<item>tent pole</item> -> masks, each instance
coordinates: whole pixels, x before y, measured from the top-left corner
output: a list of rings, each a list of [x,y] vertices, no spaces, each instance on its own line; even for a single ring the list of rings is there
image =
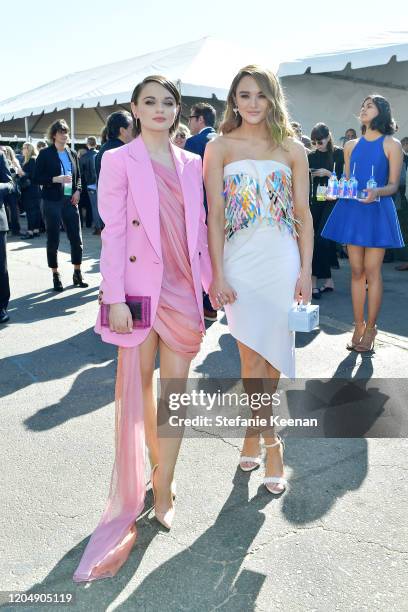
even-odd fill
[[[75,132],[74,113],[74,108],[72,108],[70,109],[70,113],[71,133],[71,144],[72,148],[74,148],[75,142]]]
[[[28,117],[26,117],[24,118],[25,126],[25,136],[27,142],[29,139],[29,134],[28,121]]]

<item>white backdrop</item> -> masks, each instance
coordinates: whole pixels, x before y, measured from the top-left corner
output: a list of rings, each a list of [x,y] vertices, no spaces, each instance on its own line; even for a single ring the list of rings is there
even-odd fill
[[[352,127],[359,133],[358,113],[363,100],[368,94],[379,93],[390,101],[395,119],[399,127],[397,138],[408,136],[408,92],[390,87],[378,86],[347,81],[341,81],[321,75],[307,74],[297,76],[281,78],[292,119],[299,121],[302,125],[304,133],[309,136],[312,128],[319,121],[326,123],[330,128],[337,144],[339,144],[339,138],[344,135],[346,129]],[[408,66],[408,62],[404,63]]]
[[[383,43],[360,49],[339,51],[323,55],[319,55],[281,64],[278,73],[285,90],[293,119],[300,121],[306,134],[310,135],[310,130],[316,122],[323,121],[331,128],[336,140],[342,136],[348,127],[359,128],[358,115],[361,103],[366,96],[373,93],[379,93],[390,101],[394,116],[399,126],[398,137],[408,136],[408,33],[401,32],[385,37]]]

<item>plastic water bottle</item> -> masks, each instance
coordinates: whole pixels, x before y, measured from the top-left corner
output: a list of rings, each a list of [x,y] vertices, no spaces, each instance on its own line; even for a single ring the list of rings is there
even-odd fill
[[[67,171],[67,176],[70,176],[71,178],[71,182],[67,183],[64,183],[63,188],[64,197],[65,196],[72,196],[72,191],[73,187],[72,180],[72,173],[69,171]]]
[[[343,172],[341,177],[338,183],[338,197],[341,198],[346,198],[348,194],[347,193],[347,181],[346,176],[344,170],[344,165],[343,168]]]
[[[348,197],[351,198],[356,199],[357,197],[358,186],[358,182],[355,176],[355,168],[356,164],[354,164],[352,176],[350,178],[348,182]]]
[[[378,187],[377,183],[375,179],[374,172],[374,166],[372,166],[372,171],[370,179],[367,182],[367,189],[375,189]],[[379,197],[377,197],[376,201],[379,201]]]
[[[329,199],[334,199],[338,197],[338,189],[339,185],[336,173],[335,172],[334,167],[333,170],[332,174],[329,179],[328,184],[326,197],[331,198]]]

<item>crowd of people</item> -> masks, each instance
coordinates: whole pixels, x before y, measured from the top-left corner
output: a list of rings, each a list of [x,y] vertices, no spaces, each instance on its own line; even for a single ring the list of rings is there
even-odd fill
[[[381,267],[386,249],[404,247],[393,195],[405,196],[408,139],[398,140],[389,102],[377,93],[366,97],[360,107],[361,137],[352,129],[346,130],[343,147],[335,146],[329,127],[318,122],[306,138],[299,123],[290,122],[279,80],[269,70],[253,65],[241,69],[232,81],[218,132],[215,109],[205,101],[192,105],[187,126],[180,124],[182,101],[177,87],[164,76],[149,76],[136,86],[131,97],[131,113],[121,109],[109,116],[98,152],[95,137],[88,137],[87,148],[79,156],[69,145],[69,126],[61,119],[50,125],[45,145],[36,158],[34,147],[25,142],[21,161],[8,152],[0,152],[0,312],[5,323],[9,296],[6,253],[7,205],[13,232],[17,230],[16,185],[28,194],[22,199],[27,214],[28,238],[39,235],[44,220],[47,237],[47,259],[56,292],[64,289],[57,264],[60,232],[63,226],[70,242],[74,286],[87,287],[81,272],[83,247],[79,206],[84,193],[88,193],[96,234],[102,233],[100,307],[95,329],[104,341],[118,346],[118,366],[115,393],[116,410],[115,461],[107,506],[73,577],[78,582],[113,576],[127,559],[136,537],[135,520],[143,509],[145,492],[145,440],[148,448],[156,519],[169,530],[175,514],[174,472],[183,430],[169,437],[158,436],[158,408],[167,404],[153,395],[153,375],[159,351],[161,380],[184,381],[205,333],[205,319],[215,320],[219,309],[224,309],[231,334],[238,343],[243,384],[250,395],[266,387],[272,396],[282,374],[295,379],[295,333],[288,328],[288,314],[295,304],[305,304],[335,290],[331,270],[337,266],[338,252],[349,258],[351,270],[351,296],[355,325],[347,350],[365,353],[373,350],[382,298]],[[265,488],[273,495],[281,495],[286,489],[283,458],[284,444],[274,427],[247,426],[239,463],[244,472],[260,467],[262,444],[265,450]],[[367,188],[358,198],[320,197],[322,189],[339,180],[356,181]]]
[[[100,235],[104,225],[98,210],[97,189],[102,157],[105,151],[127,144],[134,138],[132,114],[127,111],[121,110],[110,114],[101,134],[99,147],[96,137],[88,136],[85,147],[80,147],[77,153],[69,147],[69,125],[62,119],[50,126],[46,140],[38,140],[35,146],[30,142],[24,142],[21,152],[15,152],[11,146],[0,146],[8,172],[3,179],[3,183],[10,182],[11,186],[4,190],[2,198],[8,223],[8,233],[31,240],[47,232],[47,254],[48,264],[53,273],[53,289],[62,292],[64,288],[58,268],[57,256],[60,232],[65,230],[71,245],[71,258],[74,268],[73,281],[75,286],[83,287],[87,286],[82,276],[81,268],[83,245],[81,227],[93,227],[93,235]],[[342,146],[336,146],[329,127],[321,122],[314,126],[309,137],[304,134],[300,123],[292,120],[291,125],[295,137],[303,143],[308,156],[310,181],[309,200],[314,230],[314,245],[312,269],[312,298],[319,301],[325,292],[333,292],[335,288],[331,270],[340,268],[338,258],[349,258],[347,246],[323,236],[322,231],[335,205],[337,200],[318,201],[318,187],[326,186],[333,170],[339,180],[345,169],[343,149],[348,142],[358,140],[355,128],[348,128],[340,139]],[[217,120],[216,111],[210,103],[200,102],[191,107],[187,125],[180,122],[172,139],[175,145],[197,154],[203,159],[207,143],[217,136],[216,126]],[[398,189],[394,197],[398,208],[408,207],[408,136],[401,139],[403,160]],[[47,185],[48,178],[43,173],[43,163],[48,155],[48,162],[54,157],[52,173],[59,163],[63,173],[60,177],[51,177],[55,184]],[[217,312],[212,306],[208,295],[203,293],[205,320],[212,321],[217,320]],[[8,322],[7,301],[4,297],[3,307],[0,311],[0,323]],[[64,183],[70,185],[73,177],[78,183],[69,198],[65,194]],[[395,267],[400,271],[408,271],[408,264],[403,263]],[[21,217],[26,217],[27,230],[21,231]],[[204,206],[207,214],[207,202],[204,188]],[[58,149],[59,162],[56,157],[54,149]],[[48,151],[39,157],[42,150]],[[385,257],[391,257],[388,250]]]

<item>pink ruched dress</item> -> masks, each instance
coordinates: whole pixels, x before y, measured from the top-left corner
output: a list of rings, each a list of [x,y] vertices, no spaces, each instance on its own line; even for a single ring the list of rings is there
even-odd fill
[[[195,294],[187,241],[183,196],[177,174],[174,170],[152,160],[159,192],[161,241],[164,267],[162,285],[156,317],[153,326],[163,341],[173,350],[191,358],[195,357],[199,350],[202,337],[200,329],[201,319]]]
[[[73,578],[75,582],[90,581],[114,576],[126,561],[137,538],[136,519],[143,510],[146,490],[145,475],[145,448],[143,402],[140,371],[139,347],[119,348],[115,396],[115,458],[107,503],[99,523],[89,541]],[[165,344],[188,359],[192,359],[198,353],[202,338],[201,319],[195,294],[187,241],[183,196],[176,171],[152,160],[159,193],[161,242],[164,268],[160,298],[153,327]]]

